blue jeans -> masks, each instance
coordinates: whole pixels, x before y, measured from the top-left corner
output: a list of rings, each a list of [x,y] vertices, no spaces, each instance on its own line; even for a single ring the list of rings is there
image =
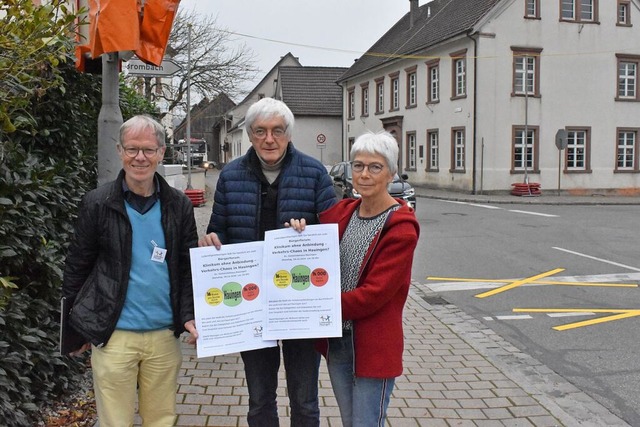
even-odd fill
[[[394,384],[396,378],[372,378],[356,377],[354,373],[354,359],[353,342],[351,333],[345,331],[342,338],[330,338],[327,365],[332,386],[340,411],[343,427],[363,427],[384,426],[386,414]]]
[[[319,427],[318,382],[320,355],[315,349],[314,340],[306,339],[282,340],[282,351],[286,374],[287,387],[291,409],[291,426],[298,427]],[[278,427],[279,423],[276,399],[277,399],[278,373],[280,365],[280,346],[241,352],[249,391],[249,410],[247,418],[250,427]]]

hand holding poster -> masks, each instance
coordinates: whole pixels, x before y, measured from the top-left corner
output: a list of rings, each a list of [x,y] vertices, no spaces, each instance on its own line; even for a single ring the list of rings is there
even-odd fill
[[[275,346],[276,340],[287,339],[336,337],[342,335],[340,268],[337,224],[307,226],[301,233],[289,228],[265,232],[265,241],[225,245],[218,250],[214,246],[190,249],[196,327],[198,331],[197,354],[199,358]]]
[[[197,357],[199,358],[275,346],[276,341],[265,341],[262,336],[265,298],[262,285],[262,271],[263,241],[230,245],[223,245],[219,251],[213,246],[190,249],[196,326],[199,336],[197,343]]]
[[[332,337],[341,336],[342,330],[340,295],[341,291],[338,232],[337,224],[309,225],[302,233],[289,228],[265,232],[264,253],[263,280],[266,297],[266,311],[263,335],[265,339],[287,339]]]

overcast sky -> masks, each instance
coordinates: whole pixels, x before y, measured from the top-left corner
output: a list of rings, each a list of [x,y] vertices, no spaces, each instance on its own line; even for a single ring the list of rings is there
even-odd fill
[[[217,17],[218,26],[234,32],[238,41],[246,44],[255,53],[257,66],[261,70],[254,83],[258,83],[283,55],[290,51],[305,66],[341,66],[348,67],[370,47],[394,24],[409,10],[410,4],[409,0],[182,0],[179,7],[200,12]],[[420,0],[420,5],[427,3],[427,0]]]

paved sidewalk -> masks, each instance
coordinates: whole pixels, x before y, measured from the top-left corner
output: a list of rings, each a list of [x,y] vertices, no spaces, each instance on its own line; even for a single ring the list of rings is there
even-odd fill
[[[413,426],[628,426],[605,408],[534,359],[524,354],[477,321],[450,305],[429,304],[433,299],[423,285],[414,283],[405,311],[405,374],[398,378],[389,409],[387,425],[392,427]],[[194,349],[185,345],[183,366],[179,380],[177,426],[245,426],[248,397],[240,355],[234,354],[196,360]],[[337,405],[333,395],[324,361],[321,362],[320,381],[321,426],[341,426]],[[281,426],[288,426],[290,422],[283,373],[281,369],[281,387],[278,392]]]
[[[581,426],[628,426],[604,407],[533,358],[523,353],[475,319],[432,294],[426,285],[414,281],[405,311],[405,335],[404,374],[397,379],[388,414],[387,426]],[[239,353],[202,359],[195,358],[195,349],[184,344],[184,361],[179,381],[177,426],[245,426],[248,397],[242,362]],[[341,426],[338,408],[331,387],[324,359],[321,363],[320,384],[321,426]],[[514,196],[476,196],[417,189],[418,196],[463,201],[489,203],[509,202],[512,197],[517,203],[521,198]],[[288,426],[290,422],[283,370],[282,369],[278,403],[281,425]],[[205,232],[212,205],[210,199],[203,207],[194,208],[200,236]],[[638,198],[615,198],[621,203],[626,200],[638,202]]]

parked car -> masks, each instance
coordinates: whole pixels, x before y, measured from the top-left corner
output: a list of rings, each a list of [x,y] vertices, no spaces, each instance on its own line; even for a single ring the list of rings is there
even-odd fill
[[[334,191],[339,199],[348,198],[359,198],[360,196],[353,187],[352,171],[350,162],[339,162],[332,167],[329,173],[333,181]],[[416,205],[415,190],[411,184],[407,182],[408,176],[405,174],[399,175],[395,174],[393,181],[389,185],[388,190],[391,196],[405,200],[412,208],[416,209]]]

